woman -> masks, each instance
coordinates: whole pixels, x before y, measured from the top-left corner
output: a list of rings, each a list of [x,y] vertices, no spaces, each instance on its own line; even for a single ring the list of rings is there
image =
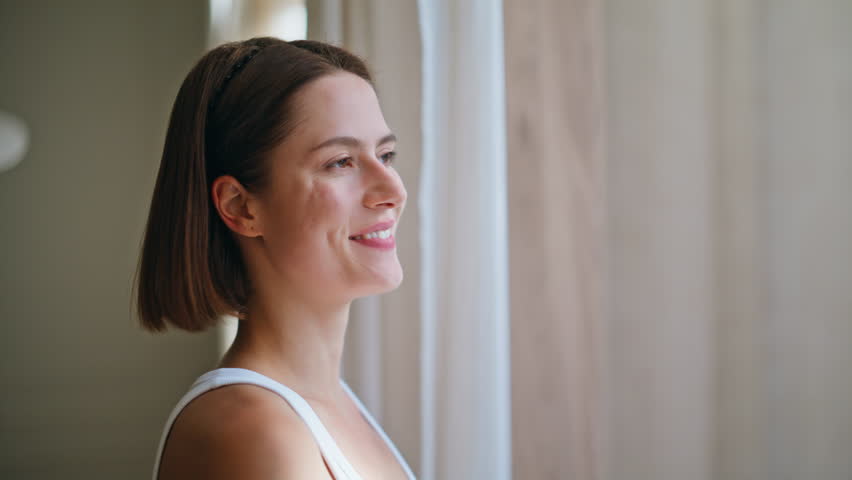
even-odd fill
[[[285,42],[271,37],[221,45],[206,54],[187,76],[175,100],[142,248],[137,288],[138,309],[143,326],[158,332],[170,325],[194,332],[209,327],[224,313],[240,317],[237,337],[218,368],[202,376],[178,404],[165,428],[154,472],[154,479],[414,479],[400,454],[338,375],[350,304],[356,298],[392,290],[403,280],[395,248],[394,233],[406,201],[406,191],[393,166],[395,138],[384,121],[366,66],[360,59],[337,47],[310,41]]]

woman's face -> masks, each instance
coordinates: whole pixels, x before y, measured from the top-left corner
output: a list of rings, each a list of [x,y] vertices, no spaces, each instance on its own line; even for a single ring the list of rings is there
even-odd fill
[[[260,280],[302,295],[318,296],[329,301],[350,301],[357,297],[385,292],[397,287],[402,279],[402,270],[397,257],[394,234],[407,197],[402,181],[394,168],[395,138],[386,124],[373,88],[358,76],[346,72],[322,77],[307,85],[296,98],[298,124],[286,140],[273,151],[269,172],[269,181],[256,200],[264,274],[273,278]]]

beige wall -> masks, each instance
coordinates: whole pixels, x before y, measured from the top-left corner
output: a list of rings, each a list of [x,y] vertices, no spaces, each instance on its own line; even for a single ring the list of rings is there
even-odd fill
[[[160,430],[171,407],[194,377],[215,362],[215,338],[209,335],[151,336],[139,330],[129,312],[129,294],[139,243],[171,103],[184,74],[204,48],[207,21],[206,2],[157,0],[64,2],[20,0],[0,2],[0,107],[24,118],[31,125],[32,149],[19,167],[0,174],[0,318],[4,327],[0,339],[0,478],[31,479],[54,478],[145,478],[149,473]]]

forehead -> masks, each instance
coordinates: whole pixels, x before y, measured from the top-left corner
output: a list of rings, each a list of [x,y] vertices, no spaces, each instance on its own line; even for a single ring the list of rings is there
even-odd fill
[[[298,137],[311,144],[316,144],[334,136],[351,136],[366,141],[373,141],[387,134],[389,130],[384,120],[374,88],[366,80],[347,72],[341,72],[322,77],[310,83],[298,94],[297,105],[300,121],[294,136]]]

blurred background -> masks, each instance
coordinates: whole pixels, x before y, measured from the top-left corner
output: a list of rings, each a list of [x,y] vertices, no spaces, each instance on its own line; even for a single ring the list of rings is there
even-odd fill
[[[404,0],[84,0],[0,0],[0,319],[0,479],[147,478],[161,431],[171,409],[197,375],[214,368],[232,335],[232,321],[209,333],[148,335],[137,326],[130,297],[137,256],[172,101],[185,74],[206,49],[224,42],[259,35],[326,40],[349,47],[371,63],[386,118],[401,140],[399,169],[409,191],[409,206],[398,236],[406,280],[398,291],[354,305],[343,373],[422,479],[850,480],[852,474],[852,3],[848,0],[642,0]]]

